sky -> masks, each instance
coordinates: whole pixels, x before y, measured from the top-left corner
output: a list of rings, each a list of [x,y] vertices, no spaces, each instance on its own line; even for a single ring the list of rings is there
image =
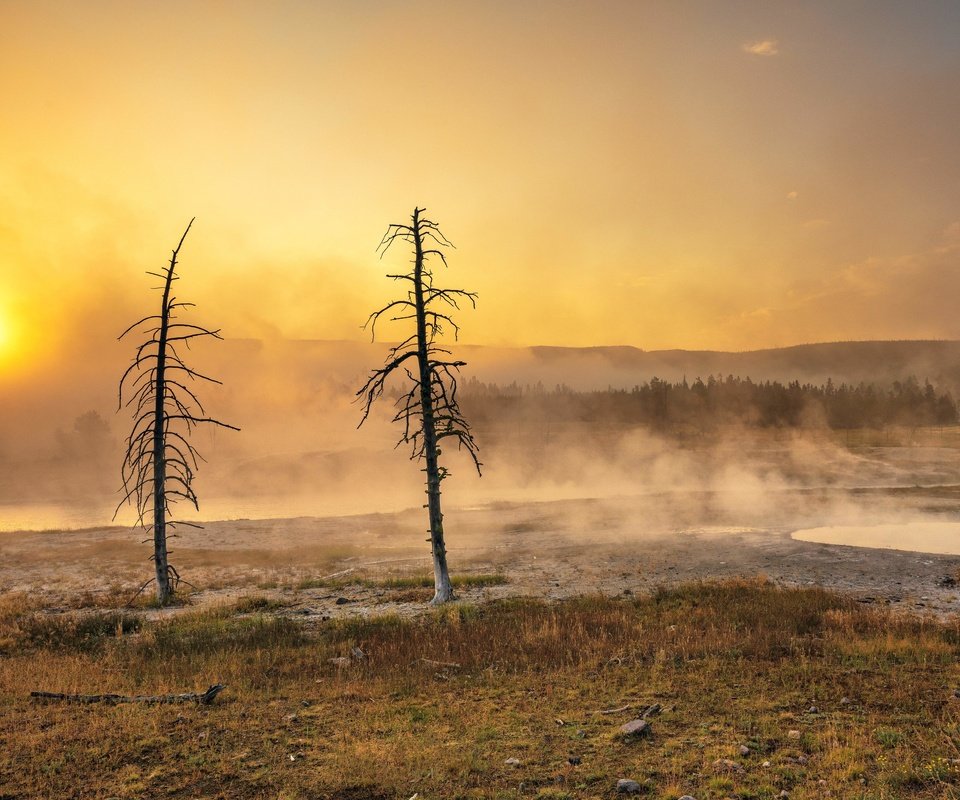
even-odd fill
[[[384,274],[405,263],[402,251],[379,261],[375,248],[385,228],[422,205],[455,245],[444,280],[479,293],[478,309],[460,314],[463,341],[494,345],[632,345],[637,347],[742,350],[830,340],[960,338],[960,89],[960,2],[738,2],[635,1],[334,2],[60,2],[0,0],[0,374],[24,373],[109,340],[156,304],[144,271],[162,266],[190,218],[197,217],[182,254],[182,296],[198,303],[198,317],[232,337],[361,339],[363,320],[398,289]]]

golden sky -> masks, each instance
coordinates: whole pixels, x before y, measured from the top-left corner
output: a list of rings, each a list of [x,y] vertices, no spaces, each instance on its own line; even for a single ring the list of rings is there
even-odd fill
[[[645,348],[743,349],[839,339],[960,337],[960,3],[707,1],[303,2],[57,2],[0,0],[0,359],[25,361],[61,349],[75,335],[111,337],[154,303],[143,270],[161,265],[191,216],[198,218],[184,249],[182,289],[226,335],[357,339],[365,316],[395,289],[374,251],[387,222],[403,220],[415,204],[425,206],[455,244],[449,281],[480,293],[479,309],[461,314],[464,341],[481,344],[632,345]]]

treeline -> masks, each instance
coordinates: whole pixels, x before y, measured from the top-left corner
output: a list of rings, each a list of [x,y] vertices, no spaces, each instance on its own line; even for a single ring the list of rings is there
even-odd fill
[[[672,383],[656,378],[628,389],[579,392],[560,384],[549,390],[541,384],[501,386],[472,379],[462,386],[463,403],[470,416],[480,423],[513,411],[522,415],[543,414],[550,420],[659,425],[689,425],[700,427],[728,424],[740,424],[767,427],[821,427],[825,425],[835,429],[878,428],[893,425],[912,427],[954,425],[958,420],[957,405],[949,392],[936,389],[928,380],[921,384],[914,376],[885,387],[866,383],[836,385],[830,380],[821,385],[768,381],[758,382],[730,375]]]

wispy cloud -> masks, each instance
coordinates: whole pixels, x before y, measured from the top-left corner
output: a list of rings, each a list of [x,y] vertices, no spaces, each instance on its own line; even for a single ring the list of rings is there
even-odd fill
[[[773,39],[767,39],[754,42],[746,43],[741,46],[742,52],[757,56],[776,56],[779,52],[779,48],[777,40]]]

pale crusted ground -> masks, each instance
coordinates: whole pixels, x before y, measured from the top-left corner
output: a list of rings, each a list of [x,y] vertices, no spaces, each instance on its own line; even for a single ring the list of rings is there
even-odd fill
[[[960,520],[960,490],[953,486],[929,489],[785,490],[744,497],[719,493],[677,492],[594,500],[570,500],[524,504],[507,503],[449,510],[446,521],[451,567],[455,574],[504,573],[506,585],[461,589],[462,600],[479,601],[510,596],[564,597],[577,594],[643,592],[676,582],[739,575],[763,575],[788,585],[820,585],[852,593],[864,601],[941,615],[960,613],[960,588],[951,586],[960,569],[960,557],[793,542],[789,534],[798,528],[855,521],[902,521],[907,542],[911,519]],[[187,530],[173,544],[172,562],[197,590],[189,590],[191,606],[206,605],[252,595],[283,601],[284,612],[308,619],[393,612],[410,614],[422,611],[424,591],[386,589],[352,582],[426,573],[430,567],[421,509],[392,514],[210,522],[203,531]],[[119,606],[150,576],[149,548],[137,531],[115,527],[70,531],[0,533],[0,591],[26,591],[51,610],[88,605]]]

